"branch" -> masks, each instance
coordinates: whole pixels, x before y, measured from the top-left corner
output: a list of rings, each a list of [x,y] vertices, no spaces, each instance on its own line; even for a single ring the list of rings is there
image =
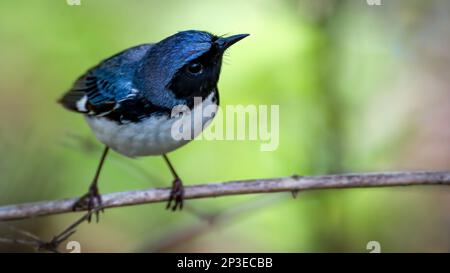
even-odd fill
[[[319,189],[356,188],[419,185],[450,185],[450,172],[437,172],[426,171],[422,172],[408,172],[353,174],[302,177],[298,176],[253,180],[239,181],[205,184],[185,187],[185,199],[205,198],[231,195],[276,192],[294,192]],[[73,204],[78,199],[75,198],[71,199],[67,199],[12,205],[0,207],[0,221],[12,220],[64,213],[71,212]],[[106,194],[102,196],[104,208],[117,207],[159,202],[165,201],[169,198],[170,189],[166,188],[155,188],[153,189],[138,190]]]

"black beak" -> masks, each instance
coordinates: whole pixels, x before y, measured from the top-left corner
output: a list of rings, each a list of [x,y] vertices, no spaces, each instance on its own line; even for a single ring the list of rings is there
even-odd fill
[[[232,45],[246,37],[250,35],[248,34],[237,34],[239,35],[235,35],[228,37],[222,37],[216,40],[215,42],[218,47],[222,52],[224,51]]]

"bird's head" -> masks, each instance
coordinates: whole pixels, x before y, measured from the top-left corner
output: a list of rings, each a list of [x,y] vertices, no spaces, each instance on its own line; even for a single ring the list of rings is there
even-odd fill
[[[158,97],[162,100],[171,99],[177,101],[184,100],[199,96],[204,97],[208,95],[216,87],[219,77],[222,61],[223,54],[227,48],[249,35],[247,34],[242,34],[225,37],[216,36],[207,32],[190,30],[177,33],[155,44],[148,52],[137,75],[144,83],[144,87],[146,91],[154,99]]]

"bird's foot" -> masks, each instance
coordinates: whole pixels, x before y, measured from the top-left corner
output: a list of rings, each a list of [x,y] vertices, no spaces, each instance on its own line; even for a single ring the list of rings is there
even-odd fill
[[[182,210],[183,206],[184,188],[182,182],[180,178],[175,178],[175,179],[172,184],[172,187],[168,202],[166,208],[166,209],[170,209],[173,211],[178,210],[176,209]],[[173,207],[172,205],[172,201],[174,201]]]
[[[87,219],[89,223],[91,222],[91,218],[92,214],[96,214],[96,221],[98,224],[99,218],[99,214],[105,210],[101,208],[102,204],[102,199],[97,186],[90,186],[88,192],[77,200],[74,204],[72,208],[73,211],[88,210],[91,215],[89,215]]]

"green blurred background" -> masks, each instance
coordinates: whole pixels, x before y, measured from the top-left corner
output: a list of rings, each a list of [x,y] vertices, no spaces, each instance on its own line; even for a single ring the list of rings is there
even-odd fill
[[[226,57],[219,84],[222,106],[229,104],[280,104],[280,146],[275,152],[261,152],[259,141],[195,141],[169,155],[186,184],[293,175],[316,175],[332,173],[404,170],[449,170],[450,164],[450,1],[382,0],[383,6],[370,6],[363,0],[302,0],[141,1],[81,0],[81,6],[70,6],[64,0],[0,1],[0,205],[79,196],[85,192],[92,178],[102,149],[81,116],[65,111],[55,102],[80,74],[103,59],[133,45],[157,41],[180,30],[193,29],[205,30],[218,34],[251,33],[250,37],[230,49]],[[72,238],[80,242],[83,252],[189,251],[220,252],[367,252],[366,245],[369,241],[379,241],[383,252],[450,251],[450,191],[444,187],[409,187],[403,188],[337,190],[302,192],[294,200],[289,193],[238,196],[187,201],[188,207],[182,212],[168,213],[163,203],[106,210],[99,224],[83,224]],[[170,185],[171,175],[160,156],[132,160],[112,152],[100,177],[100,188],[103,193]],[[79,217],[81,213],[12,222],[8,224],[30,231],[44,239],[49,239]],[[0,244],[0,251],[34,251],[25,246]],[[9,232],[0,222],[0,236]]]

